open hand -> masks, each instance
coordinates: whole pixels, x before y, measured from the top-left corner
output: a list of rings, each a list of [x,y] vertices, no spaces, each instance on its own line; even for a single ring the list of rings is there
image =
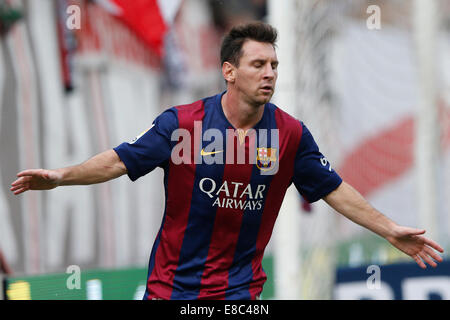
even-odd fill
[[[442,262],[443,260],[441,256],[434,251],[436,250],[442,253],[444,252],[443,248],[434,241],[423,236],[421,236],[425,233],[425,229],[418,229],[400,226],[397,226],[393,233],[393,236],[385,237],[392,245],[413,258],[420,267],[424,269],[426,268],[425,262],[434,267],[438,266],[435,261]]]
[[[11,185],[10,191],[17,195],[24,192],[28,190],[49,190],[57,187],[62,178],[60,173],[56,170],[36,169],[30,169],[22,171],[17,174],[18,179],[14,181]]]

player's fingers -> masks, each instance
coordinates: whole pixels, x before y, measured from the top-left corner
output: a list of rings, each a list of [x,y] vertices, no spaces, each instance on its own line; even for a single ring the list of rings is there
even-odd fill
[[[12,187],[25,186],[29,186],[31,182],[31,178],[27,177],[23,177],[25,178],[21,178],[21,180],[17,183],[14,185],[12,185]]]
[[[44,169],[27,169],[22,171],[17,174],[17,177],[21,177],[28,176],[38,175],[42,174],[43,170]]]
[[[11,183],[11,186],[14,186],[20,184],[24,179],[25,178],[21,177],[17,179]]]
[[[19,184],[19,185],[11,187],[10,190],[10,191],[14,191],[13,192],[17,190],[25,187],[25,185],[23,184]]]
[[[423,260],[430,265],[430,266],[435,267],[437,266],[436,262],[431,259],[426,253],[421,252],[418,254],[422,259]]]
[[[398,236],[401,237],[419,237],[426,232],[424,229],[419,229],[408,227],[400,227],[398,231]]]
[[[24,187],[19,189],[15,191],[14,190],[14,195],[17,195],[22,193],[30,189],[28,187]]]
[[[438,244],[434,241],[430,239],[426,238],[424,238],[424,240],[425,244],[434,249],[442,253],[444,252],[444,249]]]
[[[409,235],[421,235],[425,233],[427,231],[423,229],[410,228],[406,228],[405,230],[408,234]]]
[[[15,181],[11,183],[11,187],[15,187],[22,184],[22,180],[20,179],[19,179],[15,180]]]
[[[412,257],[416,262],[422,269],[426,269],[426,265],[423,262],[418,255],[413,255]]]
[[[443,258],[432,249],[428,247],[425,247],[424,250],[430,257],[439,262],[442,262],[443,260]]]
[[[17,186],[25,183],[31,180],[31,177],[29,176],[24,176],[19,178],[10,184],[12,185],[10,186]]]

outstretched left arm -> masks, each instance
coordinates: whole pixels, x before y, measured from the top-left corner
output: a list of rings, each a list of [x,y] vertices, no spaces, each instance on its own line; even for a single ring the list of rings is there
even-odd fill
[[[344,181],[338,188],[323,198],[331,207],[352,221],[368,229],[389,241],[395,247],[413,258],[421,268],[426,268],[425,262],[434,267],[438,266],[435,261],[442,262],[442,257],[433,250],[443,253],[444,249],[434,241],[423,236],[425,230],[401,226],[392,221],[370,205],[359,192]]]

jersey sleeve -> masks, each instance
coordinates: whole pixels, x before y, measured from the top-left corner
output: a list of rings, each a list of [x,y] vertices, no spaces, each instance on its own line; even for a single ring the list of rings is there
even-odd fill
[[[129,178],[134,181],[155,169],[157,166],[162,167],[170,158],[172,146],[171,137],[172,133],[178,126],[178,121],[176,112],[173,108],[165,111],[154,120],[151,127],[142,133],[130,142],[125,142],[114,148],[113,148],[127,168]]]
[[[302,135],[295,159],[293,183],[302,196],[310,203],[317,201],[327,195],[334,190],[341,184],[342,180],[340,176],[335,171],[324,155],[320,151],[313,137],[307,127],[302,122]]]

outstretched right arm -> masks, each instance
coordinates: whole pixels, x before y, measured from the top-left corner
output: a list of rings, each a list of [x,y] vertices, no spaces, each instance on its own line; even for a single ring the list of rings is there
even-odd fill
[[[105,182],[123,175],[127,173],[126,167],[114,150],[107,150],[78,165],[53,170],[39,169],[31,169],[22,171],[17,174],[18,179],[11,184],[11,191],[16,195],[24,192],[28,190],[49,190],[59,186],[70,185],[87,185]]]

